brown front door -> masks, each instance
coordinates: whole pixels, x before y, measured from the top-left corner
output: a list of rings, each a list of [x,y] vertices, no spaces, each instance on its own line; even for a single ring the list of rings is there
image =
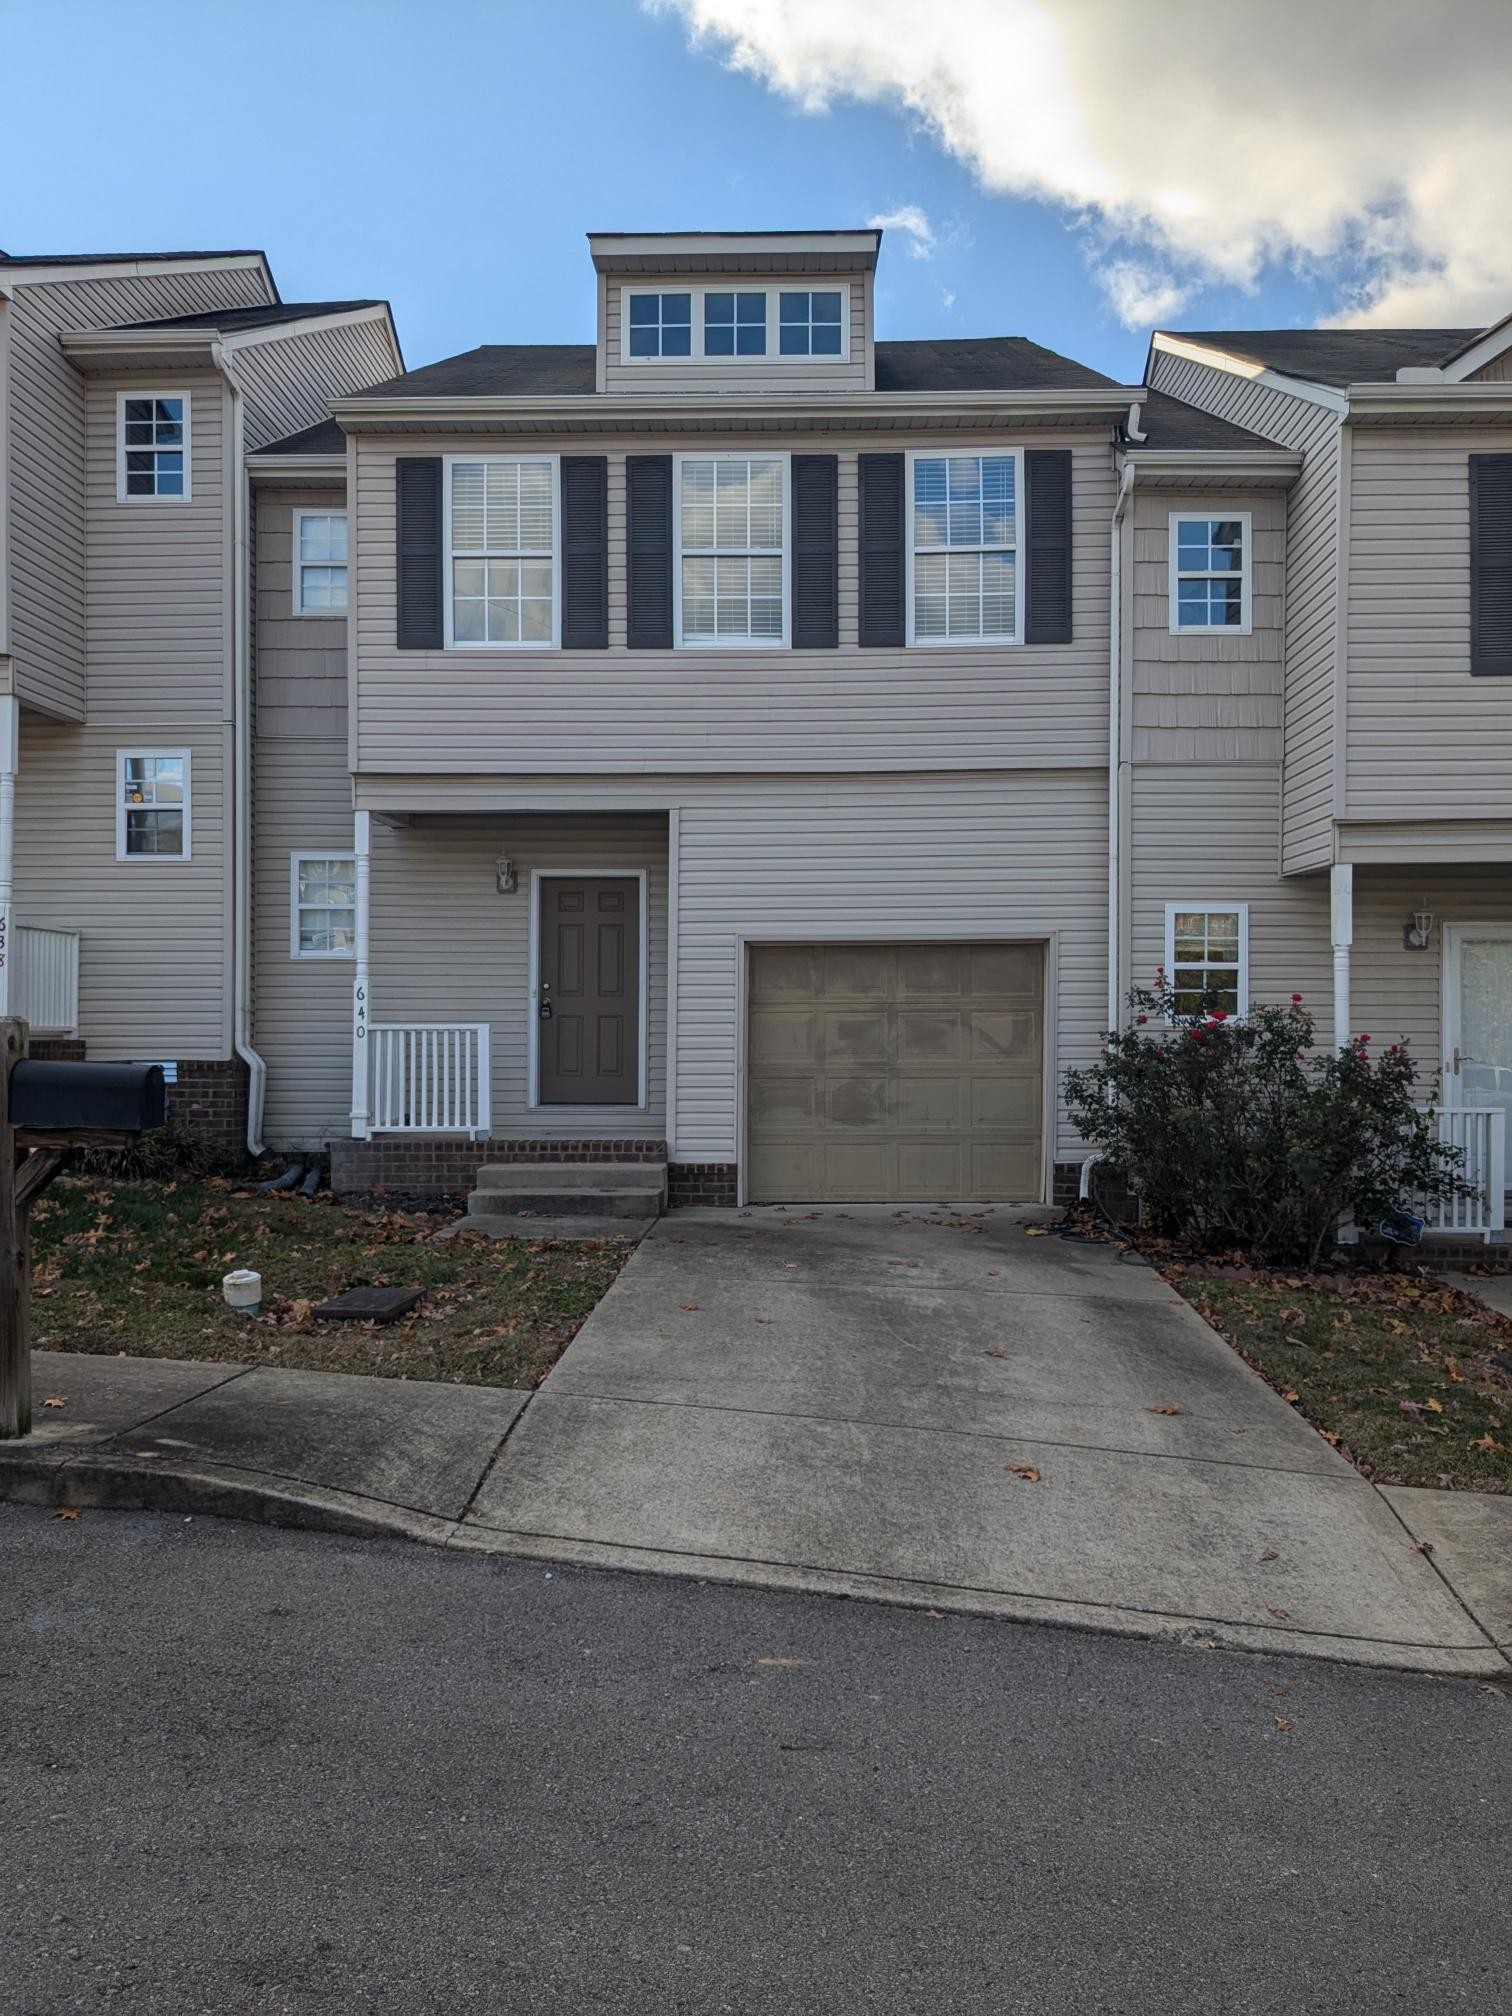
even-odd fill
[[[540,898],[539,1097],[541,1104],[637,1105],[639,1100],[640,883],[636,877],[542,877]]]

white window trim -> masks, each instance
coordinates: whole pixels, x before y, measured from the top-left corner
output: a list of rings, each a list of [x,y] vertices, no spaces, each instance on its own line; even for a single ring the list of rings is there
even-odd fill
[[[724,651],[770,651],[790,648],[792,619],[791,548],[792,499],[791,494],[791,453],[754,447],[748,450],[691,451],[673,456],[673,649],[704,653]],[[684,461],[749,461],[754,459],[776,459],[783,464],[783,537],[781,553],[783,622],[780,639],[726,638],[683,640],[683,610],[682,476]]]
[[[292,571],[291,602],[293,617],[345,621],[350,605],[351,569],[350,540],[350,514],[346,509],[338,510],[315,507],[295,508],[292,514],[291,539],[291,567]],[[303,565],[301,561],[302,525],[305,518],[342,518],[348,522],[348,558],[345,564],[347,569],[348,601],[341,609],[304,607],[302,600],[303,588]],[[311,562],[310,565],[325,565],[334,563]]]
[[[1233,1019],[1242,1020],[1247,1017],[1251,1006],[1249,971],[1250,967],[1249,906],[1247,902],[1233,901],[1219,897],[1200,897],[1165,904],[1164,967],[1167,984],[1174,988],[1176,963],[1175,952],[1175,918],[1182,912],[1221,913],[1237,913],[1239,949],[1236,992],[1239,1006]]]
[[[290,957],[302,961],[341,961],[355,959],[355,944],[348,950],[315,950],[304,948],[300,941],[300,919],[301,905],[299,891],[301,864],[307,860],[349,860],[353,862],[354,882],[356,870],[355,855],[336,848],[309,848],[292,851],[290,858]],[[305,907],[331,908],[326,905]],[[354,903],[354,937],[355,933],[355,907]]]
[[[756,280],[731,275],[725,282],[682,286],[674,281],[648,286],[623,286],[620,291],[620,363],[634,367],[686,367],[704,362],[720,367],[749,367],[776,363],[784,367],[814,365],[833,367],[851,362],[851,283],[823,276],[806,276],[803,282]],[[707,357],[704,348],[704,297],[709,293],[766,293],[766,352],[760,357],[732,355]],[[780,296],[781,291],[841,293],[841,350],[837,356],[783,355],[780,351]],[[691,298],[691,354],[683,357],[638,357],[630,355],[630,302],[633,297],[657,296],[686,292]]]
[[[962,443],[907,451],[905,470],[906,646],[923,650],[951,650],[959,648],[1016,649],[1023,644],[1025,625],[1025,581],[1024,450],[1019,447]],[[915,462],[965,456],[1013,460],[1015,464],[1015,571],[1015,633],[973,637],[917,638],[915,628]],[[964,548],[948,551],[997,550]]]
[[[1181,636],[1236,636],[1252,634],[1252,582],[1253,560],[1252,515],[1249,511],[1214,510],[1173,510],[1168,517],[1168,622],[1170,634]],[[1181,574],[1178,564],[1178,527],[1185,523],[1210,524],[1218,522],[1238,522],[1242,525],[1243,559],[1241,574],[1241,622],[1237,626],[1220,624],[1184,625],[1179,622],[1178,581],[1183,578],[1193,579],[1231,578],[1210,573]]]
[[[554,651],[560,649],[562,590],[562,556],[560,454],[519,453],[458,453],[443,456],[443,568],[444,650],[471,653],[509,653]],[[490,641],[457,640],[454,635],[454,610],[452,530],[452,469],[456,463],[511,464],[545,461],[552,466],[552,616],[550,640]]]
[[[192,397],[189,391],[175,388],[138,387],[119,391],[116,396],[116,439],[117,501],[135,506],[154,505],[177,505],[192,502]],[[184,487],[181,495],[129,494],[126,487],[125,403],[143,398],[181,400],[183,407],[183,461]]]
[[[116,861],[134,866],[173,866],[189,862],[192,858],[191,769],[192,753],[188,748],[153,746],[118,748],[115,753],[116,833]],[[183,848],[180,854],[141,854],[127,852],[127,807],[125,799],[125,768],[128,758],[180,759],[183,765]]]

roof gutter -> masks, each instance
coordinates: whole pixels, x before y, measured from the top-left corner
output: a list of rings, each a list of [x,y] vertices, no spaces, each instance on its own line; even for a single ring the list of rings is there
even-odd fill
[[[953,417],[989,421],[998,416],[1123,422],[1138,388],[1111,386],[1016,391],[1001,389],[974,392],[703,394],[649,392],[641,394],[451,395],[356,396],[331,402],[331,414],[347,429],[462,423],[493,419],[541,425],[569,421],[608,431],[624,425],[641,426],[649,419],[679,426],[700,419],[779,421],[785,424],[809,414],[855,422],[891,418],[948,424]]]
[[[244,396],[236,377],[233,360],[217,342],[214,357],[226,378],[231,394],[234,475],[232,584],[233,602],[233,1039],[235,1052],[249,1067],[246,1145],[251,1156],[263,1154],[262,1127],[266,1087],[266,1062],[252,1045],[252,929],[250,539],[250,480],[246,465]]]
[[[1444,380],[1436,382],[1378,382],[1351,384],[1347,391],[1348,417],[1354,421],[1450,420],[1459,417],[1478,421],[1495,420],[1512,411],[1512,382],[1469,382]]]

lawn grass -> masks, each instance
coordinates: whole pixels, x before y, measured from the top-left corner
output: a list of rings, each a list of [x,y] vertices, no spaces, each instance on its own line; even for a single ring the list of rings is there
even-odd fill
[[[425,1243],[449,1216],[344,1208],[329,1200],[241,1193],[225,1180],[145,1182],[64,1178],[34,1206],[33,1338],[37,1349],[219,1361],[526,1388],[538,1384],[614,1279],[632,1249],[619,1239],[583,1244],[467,1239]],[[313,1321],[310,1305],[354,1285],[422,1286],[426,1295],[411,1315],[390,1326]],[[242,1265],[256,1268],[265,1280],[262,1314],[250,1321],[225,1307],[220,1277]]]
[[[1253,1278],[1232,1278],[1196,1267],[1171,1266],[1166,1277],[1275,1389],[1375,1482],[1497,1493],[1512,1493],[1512,1374],[1494,1362],[1498,1354],[1512,1356],[1512,1324],[1452,1288],[1418,1277],[1368,1274],[1313,1277],[1253,1271]]]

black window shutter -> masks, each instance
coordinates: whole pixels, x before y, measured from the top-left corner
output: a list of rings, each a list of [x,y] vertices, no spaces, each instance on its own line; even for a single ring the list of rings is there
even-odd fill
[[[859,642],[863,647],[886,648],[905,644],[905,555],[904,456],[900,453],[859,454]]]
[[[1470,567],[1471,608],[1470,633],[1470,672],[1477,676],[1512,676],[1512,454],[1470,454],[1469,463]]]
[[[1026,518],[1025,589],[1025,641],[1034,645],[1072,642],[1072,454],[1066,450],[1030,450],[1025,455]]]
[[[442,459],[428,458],[399,458],[396,463],[397,572],[397,647],[406,650],[440,649],[444,645],[442,539]]]
[[[672,456],[631,456],[626,457],[627,513],[627,645],[633,649],[671,649],[673,644],[673,565]]]
[[[608,565],[607,456],[563,456],[560,461],[562,572],[561,644],[564,649],[605,649],[608,645]]]
[[[792,602],[791,641],[793,648],[835,648],[838,644],[838,456],[794,454],[791,459],[792,515]]]

